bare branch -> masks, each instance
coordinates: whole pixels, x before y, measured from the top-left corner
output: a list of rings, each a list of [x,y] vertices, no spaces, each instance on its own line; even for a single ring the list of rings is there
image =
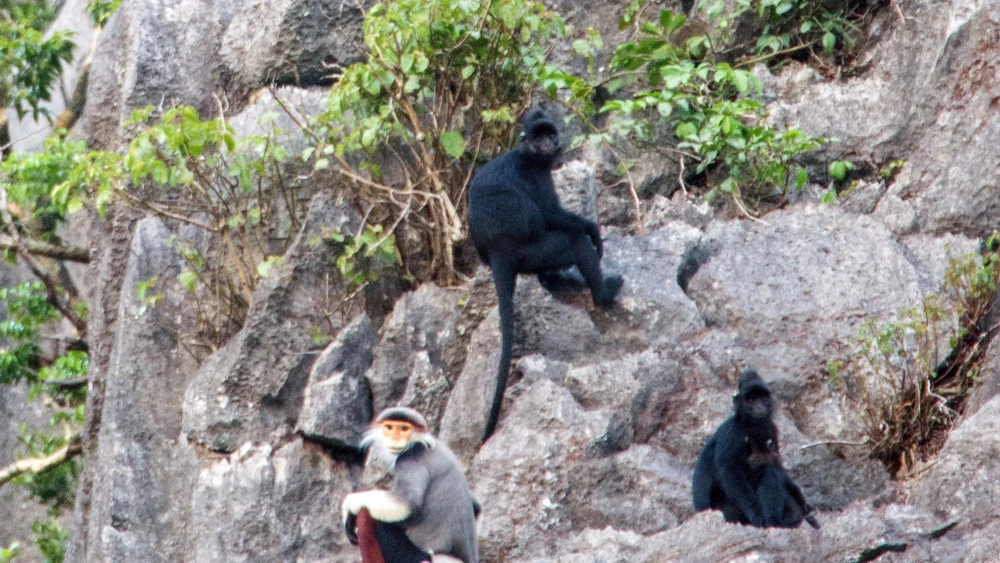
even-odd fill
[[[627,166],[624,165],[624,161],[620,155],[613,148],[610,143],[605,142],[605,146],[609,151],[621,165],[624,172],[631,197],[633,201],[634,210],[636,215],[636,222],[638,234],[642,237],[645,233],[645,229],[641,211],[641,206],[634,182]]]
[[[76,262],[81,263],[89,263],[90,259],[90,248],[54,244],[34,239],[25,238],[21,238],[20,241],[26,251],[37,256],[43,256],[59,260]],[[15,249],[16,244],[13,238],[9,235],[0,233],[0,248],[7,249]]]
[[[0,470],[0,487],[20,475],[29,474],[38,474],[53,468],[81,454],[82,450],[82,443],[79,434],[74,434],[69,437],[66,445],[49,455],[42,457],[21,459]]]

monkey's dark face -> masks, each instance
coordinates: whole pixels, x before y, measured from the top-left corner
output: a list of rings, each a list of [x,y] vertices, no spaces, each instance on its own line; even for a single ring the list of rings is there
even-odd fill
[[[741,392],[734,397],[734,403],[737,414],[743,417],[759,420],[771,419],[773,411],[773,400],[769,390],[765,387],[758,387],[756,386]]]
[[[548,113],[540,109],[534,109],[525,116],[524,122],[523,149],[534,158],[548,160],[553,160],[561,154],[564,147],[556,123]]]

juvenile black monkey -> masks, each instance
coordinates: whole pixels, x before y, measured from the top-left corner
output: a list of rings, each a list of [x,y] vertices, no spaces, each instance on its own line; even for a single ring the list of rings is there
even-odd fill
[[[493,401],[483,437],[484,442],[491,436],[498,422],[512,356],[513,322],[513,294],[518,273],[536,274],[544,282],[560,269],[577,266],[590,289],[594,303],[602,307],[612,306],[622,284],[621,276],[603,276],[600,263],[604,251],[598,224],[561,208],[553,183],[551,170],[564,148],[556,122],[544,109],[532,109],[524,115],[522,140],[519,146],[488,163],[477,174],[470,186],[468,199],[470,236],[482,261],[490,266],[498,297],[502,343]]]
[[[815,528],[821,527],[812,514],[813,509],[806,501],[801,490],[783,468],[780,457],[777,428],[773,421],[774,402],[771,393],[756,371],[747,368],[740,376],[737,393],[734,397],[734,415],[724,422],[705,445],[697,461],[693,478],[693,502],[695,510],[717,509],[722,511],[726,521],[761,527],[798,527],[804,519]]]
[[[342,505],[343,522],[349,541],[360,545],[363,563],[441,563],[448,562],[479,563],[476,527],[479,505],[473,496],[457,459],[446,445],[434,439],[426,430],[426,420],[416,411],[406,407],[392,407],[383,411],[362,438],[361,445],[368,448],[368,455],[378,457],[393,468],[392,490],[370,490],[348,494]]]

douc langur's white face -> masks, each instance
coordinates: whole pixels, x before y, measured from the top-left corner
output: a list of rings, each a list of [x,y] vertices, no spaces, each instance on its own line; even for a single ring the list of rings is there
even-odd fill
[[[399,455],[410,443],[413,436],[414,429],[414,425],[408,422],[402,421],[386,420],[379,423],[382,432],[383,442],[387,450],[393,455]]]

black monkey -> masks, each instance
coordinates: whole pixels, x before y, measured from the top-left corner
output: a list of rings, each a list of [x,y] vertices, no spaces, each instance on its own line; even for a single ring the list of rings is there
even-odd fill
[[[815,528],[821,527],[812,515],[813,509],[806,501],[801,490],[783,468],[780,457],[777,428],[773,421],[774,402],[771,393],[756,371],[747,368],[740,376],[737,393],[734,397],[734,414],[720,426],[701,452],[696,465],[692,483],[694,510],[718,509],[722,511],[726,521],[761,527],[798,527],[804,519]]]
[[[483,438],[484,443],[493,432],[498,421],[512,356],[513,320],[513,294],[518,273],[536,274],[544,284],[550,282],[560,269],[577,266],[590,289],[594,303],[602,308],[611,306],[622,284],[621,276],[603,276],[600,264],[603,248],[598,224],[561,208],[552,180],[551,169],[564,148],[557,125],[551,115],[543,109],[532,109],[524,115],[522,140],[519,146],[488,163],[477,174],[470,186],[468,199],[470,236],[482,261],[490,266],[498,297],[502,344],[494,397]]]

